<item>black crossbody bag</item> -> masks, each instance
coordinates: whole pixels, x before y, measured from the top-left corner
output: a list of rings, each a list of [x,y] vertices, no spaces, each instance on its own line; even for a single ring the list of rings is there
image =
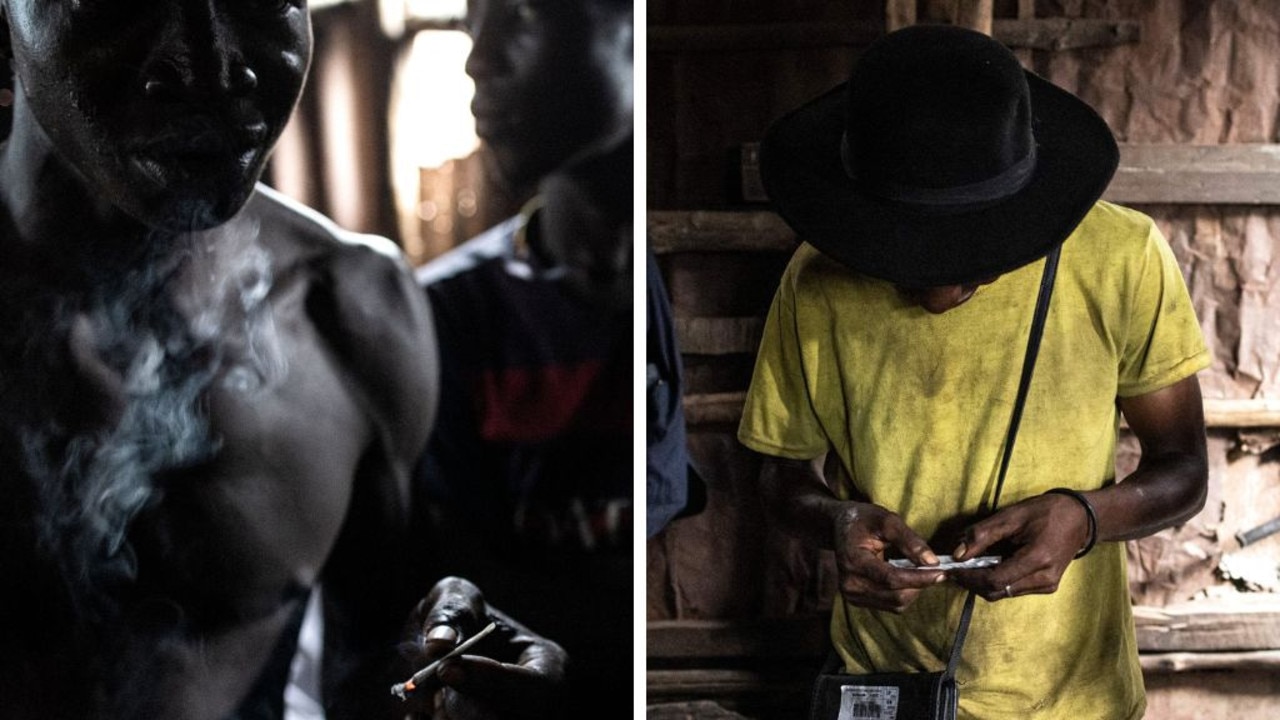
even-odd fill
[[[833,655],[815,681],[808,720],[956,720],[958,696],[955,675],[971,619],[976,597],[972,591],[967,594],[947,665],[943,671],[926,673],[896,672],[889,673],[849,674],[839,672],[839,658]],[[1034,368],[1056,274],[1060,250],[1060,245],[1046,258],[1019,384],[999,470],[991,511],[996,512]]]

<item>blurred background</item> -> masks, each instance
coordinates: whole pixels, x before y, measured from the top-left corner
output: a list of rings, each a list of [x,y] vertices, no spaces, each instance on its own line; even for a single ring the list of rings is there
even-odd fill
[[[525,198],[510,196],[488,177],[484,152],[476,136],[469,107],[473,86],[464,68],[471,41],[462,28],[466,0],[310,0],[316,46],[308,84],[294,116],[276,148],[264,182],[327,215],[345,228],[388,236],[401,245],[413,265],[419,265],[513,214]]]

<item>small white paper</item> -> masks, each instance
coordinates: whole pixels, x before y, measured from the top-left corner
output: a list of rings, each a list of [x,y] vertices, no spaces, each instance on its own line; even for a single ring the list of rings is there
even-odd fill
[[[841,686],[841,704],[837,720],[897,720],[898,708],[899,688],[892,686]]]
[[[971,569],[991,567],[999,564],[1002,558],[998,556],[981,556],[962,561],[955,561],[951,555],[938,555],[939,565],[916,565],[911,560],[903,558],[888,560],[889,564],[897,568],[927,570]]]

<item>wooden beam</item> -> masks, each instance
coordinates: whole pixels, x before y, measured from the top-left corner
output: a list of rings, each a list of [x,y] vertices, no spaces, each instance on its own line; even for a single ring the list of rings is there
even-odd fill
[[[1204,401],[1206,426],[1218,428],[1245,428],[1280,427],[1280,399],[1232,399],[1206,398]]]
[[[1135,608],[1135,623],[1139,648],[1148,652],[1233,652],[1280,649],[1280,602],[1242,602],[1194,602],[1161,608]]]
[[[726,392],[722,393],[690,394],[683,397],[683,407],[687,423],[692,426],[719,424],[737,424],[741,418],[746,392]]]
[[[731,52],[772,52],[780,50],[813,49],[827,49],[843,47],[865,47],[883,35],[883,29],[876,23],[791,22],[787,23],[676,26],[672,25],[649,26],[648,31],[648,52],[653,53],[688,53],[697,54]]]
[[[650,247],[657,254],[692,252],[792,252],[797,244],[794,233],[781,218],[771,212],[661,211],[650,211],[647,216],[647,234]]]
[[[1121,144],[1120,165],[1103,197],[1114,202],[1137,204],[1240,204],[1259,205],[1280,204],[1280,144],[1196,145],[1162,144]],[[742,179],[743,199],[749,202],[768,202],[759,177],[758,143],[745,143],[741,150],[740,170]]]
[[[1035,15],[1035,0],[1018,0],[1017,5],[1017,18],[1024,21],[1034,19]],[[1030,69],[1033,64],[1033,50],[1030,48],[1022,47],[1014,50],[1016,56],[1021,64],[1026,68]]]
[[[885,29],[886,33],[916,24],[917,18],[917,0],[886,0],[885,7]]]
[[[646,694],[649,702],[696,697],[704,699],[729,698],[737,699],[744,695],[760,695],[782,693],[795,693],[811,686],[821,666],[819,661],[800,672],[791,673],[796,677],[780,678],[780,673],[751,670],[723,669],[650,670],[646,671]]]
[[[691,659],[757,657],[773,659],[823,657],[828,647],[828,618],[824,615],[803,615],[748,621],[703,620],[653,621],[647,623],[646,642],[647,656],[652,660],[671,659],[684,660]]]
[[[990,36],[992,32],[993,10],[993,0],[954,0],[951,11],[952,21],[954,25],[974,30]]]
[[[674,325],[678,346],[682,352],[688,354],[725,355],[739,353],[757,353],[765,319],[761,317],[675,317]]]
[[[887,27],[867,22],[795,22],[790,23],[708,25],[656,25],[648,28],[648,52],[653,53],[686,53],[757,52],[806,49],[828,49],[842,47],[865,47],[883,35]],[[1079,19],[1033,19],[993,20],[988,34],[1012,49],[1023,47],[1045,50],[1059,50],[1120,45],[1139,41],[1140,23],[1130,20]],[[886,26],[899,20],[886,16]]]
[[[1016,50],[1021,49],[1053,51],[1063,51],[1095,47],[1109,47],[1139,42],[1141,38],[1141,26],[1139,22],[1130,20],[1117,21],[1092,19],[1045,18],[1023,18],[1017,19],[995,19],[992,24],[992,35],[1005,45]]]
[[[656,704],[649,704],[645,711],[645,720],[750,720],[748,717],[729,710],[712,701],[694,701],[690,702]]]
[[[1280,650],[1264,650],[1245,652],[1192,652],[1140,654],[1139,658],[1144,674],[1167,674],[1183,672],[1210,671],[1259,671],[1280,672]]]
[[[1272,399],[1224,399],[1206,398],[1204,402],[1206,426],[1217,429],[1234,429],[1280,427],[1280,402]],[[746,392],[727,392],[708,394],[691,394],[684,397],[684,407],[687,421],[692,425],[736,423],[740,417],[745,398]]]
[[[1144,203],[1280,204],[1280,144],[1206,145],[1129,145],[1121,146],[1121,164],[1104,196],[1117,202]]]

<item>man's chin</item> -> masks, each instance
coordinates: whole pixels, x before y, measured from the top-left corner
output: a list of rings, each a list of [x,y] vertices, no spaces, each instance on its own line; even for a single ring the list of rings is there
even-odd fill
[[[561,159],[529,154],[521,149],[503,147],[495,143],[487,143],[486,166],[497,182],[509,193],[517,195],[534,190],[542,179],[556,170]]]
[[[253,184],[229,193],[223,187],[216,192],[191,188],[166,193],[164,197],[137,208],[125,208],[126,212],[144,225],[156,231],[177,233],[203,231],[222,225],[234,217],[242,208],[253,192]]]

